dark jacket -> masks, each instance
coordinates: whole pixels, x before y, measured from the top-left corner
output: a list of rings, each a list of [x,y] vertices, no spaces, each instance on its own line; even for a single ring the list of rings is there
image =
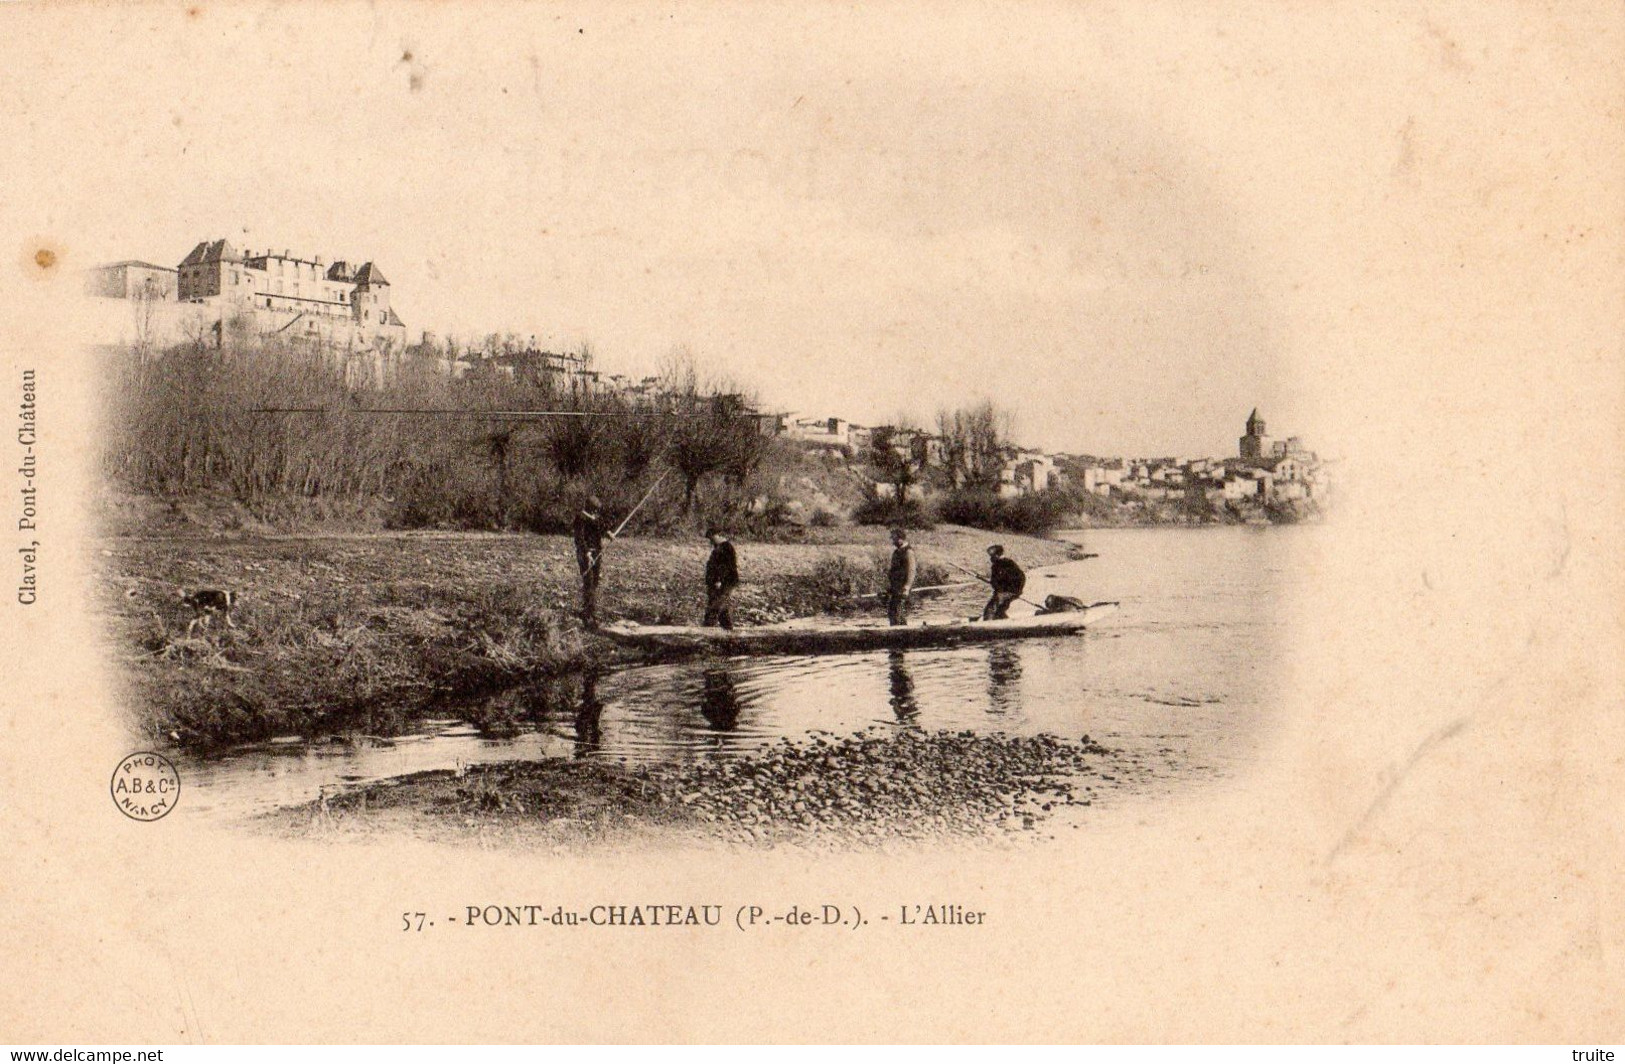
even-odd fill
[[[916,577],[916,562],[912,547],[907,545],[894,548],[888,571],[888,590],[894,592],[901,591],[912,586]]]
[[[714,545],[706,567],[705,581],[708,588],[727,589],[734,587],[739,583],[736,550],[730,541],[724,540]]]
[[[1022,569],[1012,560],[1007,557],[1000,556],[992,561],[991,584],[994,590],[1019,596],[1025,588],[1025,575]]]
[[[605,530],[602,518],[595,515],[590,515],[583,511],[576,514],[573,525],[573,535],[578,565],[582,572],[586,572],[595,557],[601,553]]]

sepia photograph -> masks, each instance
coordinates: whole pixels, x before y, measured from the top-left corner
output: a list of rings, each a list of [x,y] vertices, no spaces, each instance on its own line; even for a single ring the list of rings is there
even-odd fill
[[[1149,801],[1245,767],[1275,712],[1283,604],[1332,508],[1335,474],[1230,223],[1202,199],[1177,146],[1099,100],[1047,111],[1042,94],[994,109],[975,85],[950,85],[927,105],[879,86],[808,99],[830,71],[754,72],[748,86],[681,98],[611,85],[613,117],[640,140],[612,144],[601,109],[574,108],[570,58],[452,66],[480,123],[421,125],[437,64],[407,40],[390,74],[405,85],[367,115],[401,124],[388,150],[354,144],[324,115],[302,127],[323,160],[315,174],[284,173],[288,134],[248,138],[222,122],[236,100],[202,101],[239,152],[206,148],[158,180],[167,209],[135,220],[83,274],[101,394],[97,510],[101,599],[131,720],[191,785],[177,816],[266,824],[325,837],[382,831],[503,838],[517,845],[682,841],[843,844],[1072,830],[1080,807]],[[403,161],[435,181],[430,202],[399,175]]]
[[[808,5],[196,2],[0,7],[6,302],[0,332],[14,415],[5,751],[9,928],[0,941],[24,978],[0,992],[10,1042],[148,1044],[662,1042],[1469,1043],[1610,1045],[1620,1034],[1621,281],[1620,11],[1609,5],[1169,3]]]

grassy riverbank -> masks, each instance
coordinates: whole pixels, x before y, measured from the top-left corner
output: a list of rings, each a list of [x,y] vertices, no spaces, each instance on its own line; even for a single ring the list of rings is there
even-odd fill
[[[846,737],[785,740],[754,755],[711,761],[631,768],[607,762],[556,760],[478,765],[459,771],[426,772],[360,787],[270,815],[269,823],[279,830],[322,837],[413,834],[428,839],[573,845],[657,840],[752,845],[871,846],[952,838],[1026,837],[1044,832],[1051,817],[1066,808],[1092,805],[1097,794],[1134,784],[1150,766],[1088,739],[877,730]]]
[[[391,735],[436,702],[617,658],[617,649],[581,629],[574,616],[579,588],[568,538],[525,534],[368,532],[336,535],[121,536],[103,541],[100,552],[102,595],[139,729],[148,737],[204,748],[283,735],[354,731]],[[859,592],[872,589],[888,548],[883,528],[808,528],[803,543],[739,543],[744,584],[736,595],[736,615],[742,623],[759,623],[851,606]],[[698,623],[703,599],[701,574],[708,547],[702,539],[628,539],[615,544],[606,558],[600,613],[651,622]],[[982,570],[991,533],[946,526],[914,535],[926,584],[944,577],[948,561]],[[240,595],[235,630],[217,626],[186,635],[189,616],[177,593],[203,587],[231,589]],[[1063,542],[1000,533],[1010,553],[1028,567],[1063,562],[1073,551]]]

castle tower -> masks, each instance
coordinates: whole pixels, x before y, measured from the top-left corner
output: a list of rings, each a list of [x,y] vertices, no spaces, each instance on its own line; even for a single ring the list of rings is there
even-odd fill
[[[1246,423],[1246,433],[1239,441],[1239,454],[1242,459],[1265,459],[1271,456],[1272,442],[1267,435],[1265,423],[1255,407]]]
[[[371,331],[389,320],[390,314],[389,301],[390,285],[381,272],[372,262],[366,262],[356,272],[353,279],[356,287],[352,308],[355,318],[366,330]]]
[[[177,298],[183,302],[199,302],[208,298],[235,294],[235,286],[240,284],[241,270],[233,273],[229,267],[240,263],[242,258],[226,239],[199,242],[181,263],[177,272]]]

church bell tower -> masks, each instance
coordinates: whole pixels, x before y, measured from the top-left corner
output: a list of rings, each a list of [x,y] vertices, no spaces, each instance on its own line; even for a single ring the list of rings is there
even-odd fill
[[[1271,441],[1267,435],[1265,423],[1255,407],[1246,423],[1246,434],[1238,440],[1240,457],[1247,459],[1260,459],[1270,457]]]

